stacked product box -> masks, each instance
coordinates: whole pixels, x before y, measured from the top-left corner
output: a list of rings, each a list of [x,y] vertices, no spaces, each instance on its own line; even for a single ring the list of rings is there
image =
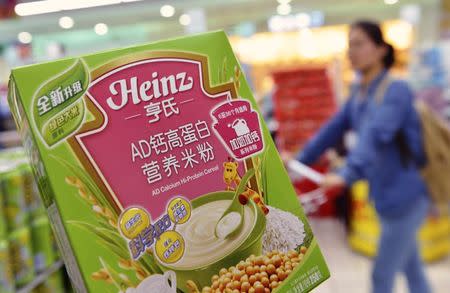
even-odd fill
[[[304,67],[282,71],[273,72],[273,78],[276,89],[273,97],[275,118],[278,123],[278,127],[276,141],[278,150],[296,153],[317,133],[320,128],[336,111],[336,107],[332,82],[329,78],[327,68],[315,66],[316,67]],[[297,180],[294,176],[292,179],[297,191],[300,195],[302,202],[306,205],[307,199],[312,193],[317,199],[311,200],[311,205],[306,206],[308,211],[311,216],[331,216],[335,214],[335,208],[332,200],[322,200],[322,197],[318,197],[314,190],[320,191],[318,185],[308,180]],[[318,171],[323,173],[328,171],[328,163],[324,161],[313,167]],[[334,190],[326,193],[323,198],[328,199],[334,197],[336,192]]]
[[[32,281],[36,275],[42,272],[55,262],[57,255],[51,229],[45,209],[41,201],[31,173],[31,169],[26,159],[22,149],[3,150],[0,154],[0,204],[0,270],[1,274],[0,281],[2,285],[0,289],[0,293],[8,293],[26,285]]]
[[[325,67],[313,67],[311,68],[299,68],[294,70],[274,72],[273,77],[276,88],[274,95],[274,106],[275,117],[279,125],[277,135],[277,147],[282,150],[297,152],[319,129],[331,116],[336,111],[336,107],[333,93],[332,84],[329,78]]]

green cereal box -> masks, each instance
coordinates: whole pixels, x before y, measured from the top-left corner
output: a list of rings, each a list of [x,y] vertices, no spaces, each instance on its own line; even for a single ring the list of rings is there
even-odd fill
[[[6,224],[10,232],[11,231],[23,227],[28,222],[28,215],[25,194],[23,177],[20,170],[17,168],[17,164],[10,162],[4,162],[0,168],[0,184],[1,192],[4,197],[3,201],[4,205],[4,211],[6,218]]]
[[[22,228],[11,232],[8,238],[9,244],[10,258],[16,286],[20,287],[25,285],[32,281],[35,275],[33,263],[33,257],[31,241],[31,234],[29,228]]]
[[[55,260],[55,256],[52,239],[52,232],[47,216],[44,215],[39,218],[34,220],[31,224],[32,245],[33,249],[33,260],[36,273],[44,270],[53,264]]]
[[[0,293],[11,293],[15,292],[14,284],[15,284],[13,276],[9,254],[9,246],[7,240],[0,240]]]
[[[7,235],[7,227],[5,209],[5,196],[2,188],[1,187],[1,172],[0,174],[0,239],[5,239]],[[1,165],[1,161],[0,163]]]
[[[255,101],[225,34],[221,31],[204,34],[18,68],[12,71],[9,88],[9,102],[31,163],[39,189],[57,237],[57,241],[76,292],[185,292],[309,292],[329,277],[329,271]]]

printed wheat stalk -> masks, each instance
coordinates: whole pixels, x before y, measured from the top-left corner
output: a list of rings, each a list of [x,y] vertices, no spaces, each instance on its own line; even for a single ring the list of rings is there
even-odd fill
[[[129,279],[125,274],[121,273],[118,274],[120,275],[118,275],[122,283],[123,284],[128,288],[132,287],[133,285]]]
[[[96,281],[104,281],[110,284],[114,283],[113,282],[112,278],[108,271],[105,269],[103,268],[98,271],[91,274],[91,278]]]
[[[78,194],[83,201],[91,207],[95,215],[102,220],[107,222],[110,226],[108,229],[106,226],[104,231],[110,230],[112,234],[117,233],[118,215],[113,212],[109,207],[102,205],[102,201],[97,198],[80,178],[75,176],[67,176],[65,179],[66,183],[74,187],[78,190]],[[118,262],[119,268],[130,271],[133,271],[136,277],[140,282],[152,274],[152,272],[157,273],[158,269],[154,265],[152,260],[145,261],[145,259],[134,261],[130,259],[126,259],[122,257],[122,253],[118,253],[120,258]],[[121,287],[126,286],[131,287],[132,285],[130,281],[126,275],[115,273],[112,276],[103,262],[104,269],[97,272],[93,273],[92,278],[105,281],[109,283],[113,283]],[[122,244],[113,240],[110,242],[105,242],[105,236],[110,237],[114,237],[115,235],[97,230],[100,228],[91,227],[90,231],[103,238],[100,242],[107,244],[107,247],[112,247],[109,245],[116,245],[118,249],[123,249],[125,253],[129,253],[125,245],[121,248]],[[151,251],[147,250],[149,257],[154,257]],[[84,224],[85,228],[88,224]],[[93,228],[96,231],[92,231]]]
[[[107,222],[113,227],[116,228],[117,224],[118,217],[107,207],[103,207],[92,193],[88,189],[85,185],[79,178],[72,176],[67,176],[65,179],[66,183],[78,189],[78,193],[81,198],[86,202],[91,205],[92,208],[95,213]]]
[[[222,76],[221,80],[222,82],[226,82],[227,68],[227,59],[228,58],[224,57],[222,65]]]
[[[134,286],[127,276],[125,274],[119,273],[110,268],[102,258],[99,258],[101,263],[103,267],[98,271],[93,273],[91,276],[92,279],[98,281],[104,281],[110,284],[114,284],[119,290],[123,290]]]
[[[253,160],[254,168],[255,172],[255,176],[257,183],[258,186],[261,192],[263,191],[262,186],[261,175],[261,171],[260,167],[261,165],[261,161],[259,157],[260,156],[256,156]]]
[[[190,280],[189,279],[186,283],[186,286],[188,289],[189,290],[188,293],[200,293],[200,291],[197,285],[194,281]]]
[[[91,274],[91,278],[96,281],[103,281],[109,284],[113,284],[114,285],[121,290],[127,288],[134,287],[138,284],[133,284],[130,280],[127,275],[113,271],[110,267],[109,269],[104,262],[102,262],[104,267],[98,271]],[[133,261],[125,259],[119,259],[118,265],[121,269],[129,271],[133,271],[139,281],[143,280],[150,275],[144,268],[137,263]]]
[[[259,170],[261,174],[262,182],[263,198],[266,204],[269,204],[269,198],[267,180],[267,157],[270,147],[268,146],[267,145],[266,149],[263,154],[262,158],[260,162],[260,170]]]
[[[129,259],[121,259],[123,258],[119,259],[118,263],[120,268],[124,269],[125,270],[132,270],[133,268],[133,261]]]
[[[127,275],[120,273],[113,272],[113,270],[105,266],[105,267],[96,272],[91,275],[92,279],[96,281],[104,281],[110,284],[114,284],[121,289],[133,287],[137,285],[132,283]],[[119,259],[118,264],[121,269],[129,271],[133,271],[138,281],[140,282],[147,278],[147,277],[151,275],[149,272],[138,263],[128,259]]]
[[[93,211],[97,216],[106,221],[114,228],[114,232],[117,227],[117,216],[107,207],[102,206],[99,202],[88,190],[83,182],[79,179],[77,177],[67,176],[65,181],[68,184],[78,189],[78,195],[87,203],[91,206]],[[150,275],[148,271],[139,264],[130,260],[120,259],[119,262],[119,267],[125,269],[134,271],[137,279],[141,281]],[[101,270],[92,274],[92,278],[95,280],[102,280],[108,283],[113,283],[113,279],[106,269],[101,269]],[[121,282],[127,285],[131,285],[129,279],[123,277],[127,276],[123,275],[119,277]]]
[[[119,259],[119,267],[125,270],[131,270],[135,271],[135,273],[136,277],[140,280],[143,280],[150,275],[150,273],[138,263],[131,260],[125,259]]]
[[[240,85],[240,80],[241,72],[238,66],[235,66],[234,69],[234,80],[235,86],[237,90],[238,92],[240,88],[241,83]]]

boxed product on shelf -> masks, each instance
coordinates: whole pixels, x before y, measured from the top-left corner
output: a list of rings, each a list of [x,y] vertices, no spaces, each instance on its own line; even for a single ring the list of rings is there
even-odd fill
[[[326,121],[332,117],[336,110],[333,87],[326,66],[306,66],[304,67],[274,72],[272,76],[275,84],[275,89],[273,97],[274,101],[274,111],[275,117],[278,123],[278,127],[276,139],[278,148],[283,151],[294,153],[298,153],[309,140],[316,134]],[[307,207],[309,214],[316,216],[329,216],[334,214],[333,202],[329,200],[325,203],[315,206],[316,202],[327,201],[324,199],[311,201],[311,207]],[[317,197],[316,192],[308,189],[298,188],[300,198],[305,205],[311,196]],[[324,197],[328,199],[333,197],[335,192],[324,193]],[[295,185],[304,187],[304,182],[293,179]],[[318,186],[314,184],[314,189],[318,190]]]
[[[293,152],[297,152],[320,128],[335,112],[336,110],[332,85],[325,67],[302,67],[283,71],[273,72],[273,78],[275,85],[275,91],[273,96],[275,117],[278,122],[277,141],[277,146],[282,150]]]
[[[308,292],[329,277],[328,269],[269,133],[257,110],[255,101],[224,33],[214,32],[200,35],[14,69],[11,74],[9,102],[33,167],[33,171],[46,207],[74,287],[77,292],[209,292],[213,289],[219,292],[242,289],[269,292]]]

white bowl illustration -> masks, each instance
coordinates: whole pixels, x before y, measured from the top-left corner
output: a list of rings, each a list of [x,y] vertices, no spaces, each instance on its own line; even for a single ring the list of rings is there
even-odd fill
[[[176,274],[172,271],[167,271],[162,275],[158,274],[152,275],[147,278],[140,283],[137,288],[128,288],[125,293],[146,293],[150,292],[167,293],[176,293]]]

